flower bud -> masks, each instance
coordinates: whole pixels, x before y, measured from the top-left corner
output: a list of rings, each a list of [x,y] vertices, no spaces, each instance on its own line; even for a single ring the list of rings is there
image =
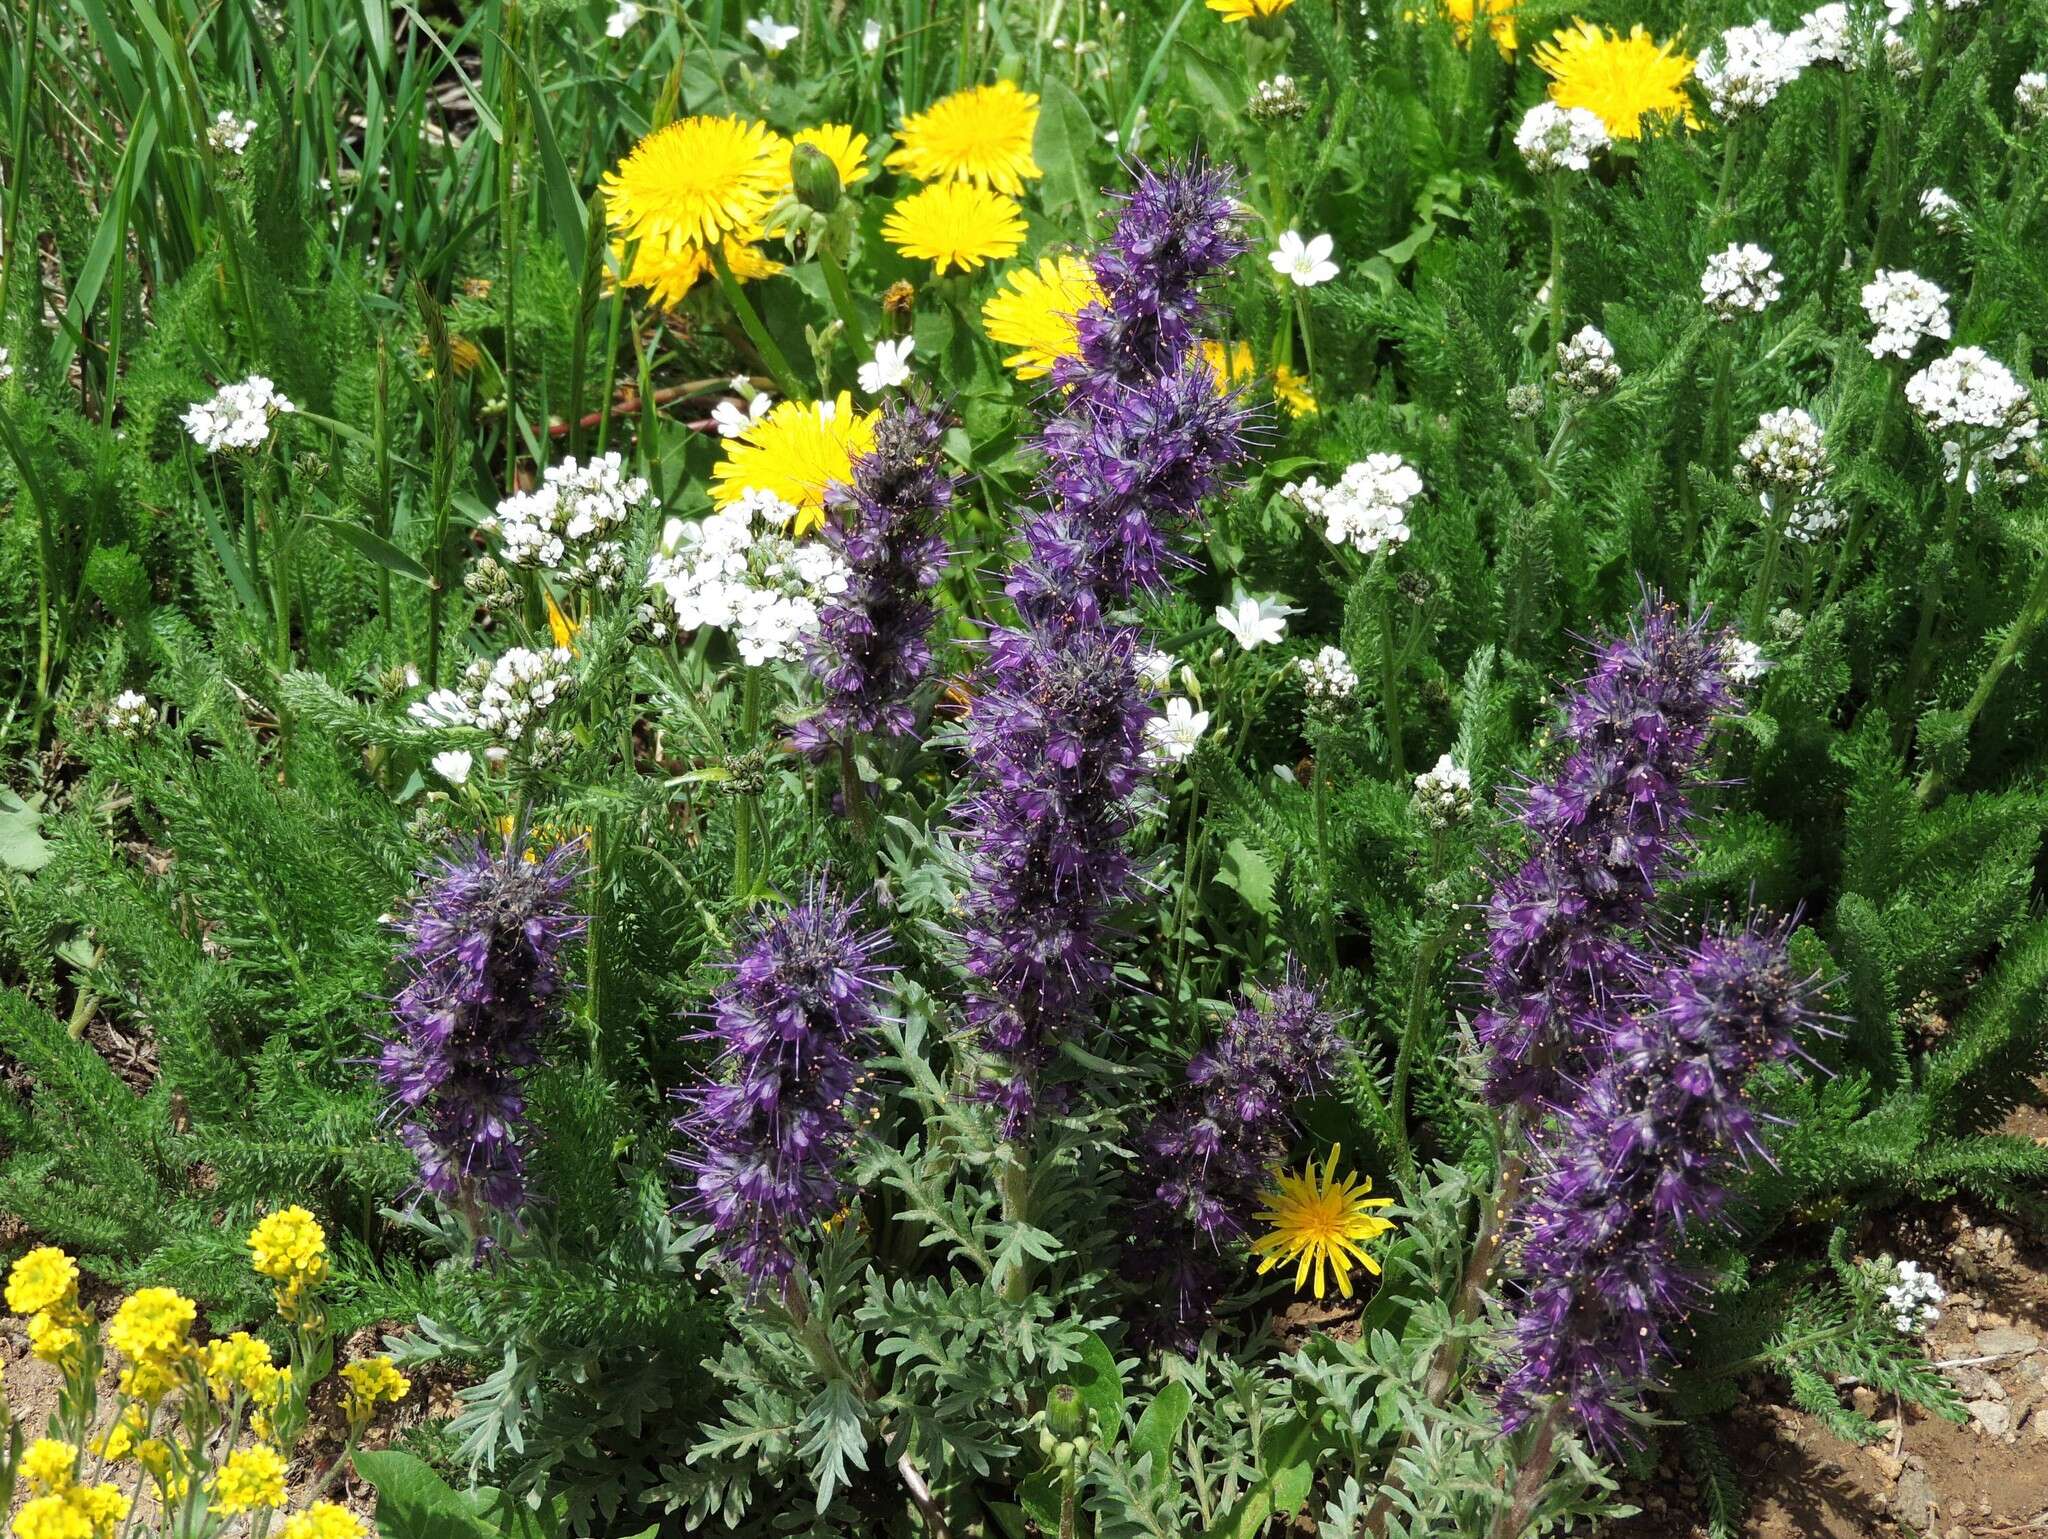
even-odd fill
[[[839,205],[842,195],[842,185],[837,168],[830,157],[815,145],[798,143],[791,152],[790,163],[791,179],[797,201],[816,213],[829,213]]]
[[[1046,1425],[1055,1437],[1062,1440],[1069,1440],[1086,1431],[1087,1408],[1077,1388],[1069,1384],[1053,1387],[1049,1394],[1046,1410]]]

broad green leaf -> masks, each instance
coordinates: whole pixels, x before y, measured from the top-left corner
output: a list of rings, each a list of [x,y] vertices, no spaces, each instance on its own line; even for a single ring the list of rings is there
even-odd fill
[[[1132,1459],[1149,1454],[1151,1458],[1150,1473],[1155,1486],[1167,1478],[1172,1447],[1191,1408],[1192,1394],[1184,1383],[1174,1380],[1163,1387],[1144,1411],[1130,1440]]]
[[[1278,911],[1275,899],[1276,874],[1266,857],[1240,839],[1233,839],[1223,852],[1215,880],[1237,892],[1254,911],[1265,917],[1273,917]]]
[[[468,1501],[420,1459],[401,1451],[357,1452],[355,1462],[358,1473],[377,1490],[376,1521],[381,1539],[498,1539],[491,1527],[478,1517]]]
[[[1041,111],[1033,146],[1034,156],[1045,175],[1042,205],[1049,211],[1074,206],[1085,216],[1092,216],[1096,205],[1096,188],[1087,164],[1099,136],[1085,105],[1071,88],[1056,78],[1048,78],[1041,88]]]
[[[1085,1336],[1073,1382],[1085,1403],[1096,1413],[1099,1435],[1106,1439],[1115,1437],[1120,1430],[1126,1398],[1122,1380],[1113,1354],[1097,1335],[1091,1332]]]

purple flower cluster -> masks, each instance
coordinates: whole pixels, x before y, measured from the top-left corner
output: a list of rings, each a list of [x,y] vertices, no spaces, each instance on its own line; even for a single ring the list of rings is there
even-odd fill
[[[445,860],[397,924],[410,941],[403,963],[409,976],[392,1001],[398,1035],[384,1044],[376,1068],[401,1120],[401,1135],[418,1160],[423,1187],[441,1197],[467,1197],[509,1213],[521,1208],[525,1194],[521,1140],[524,1118],[523,1072],[540,1062],[563,986],[562,947],[585,929],[569,902],[582,871],[580,846],[564,843],[535,862],[474,847]]]
[[[1228,176],[1202,167],[1158,173],[1141,168],[1095,269],[1107,297],[1077,317],[1082,355],[1056,368],[1039,509],[1022,524],[1025,553],[1006,582],[1021,624],[990,637],[988,660],[973,682],[966,740],[974,789],[964,808],[969,874],[963,926],[972,985],[967,1010],[984,1044],[1008,1064],[992,1091],[1011,1137],[1025,1129],[1038,1102],[1038,1076],[1061,1040],[1088,1027],[1111,970],[1104,943],[1107,914],[1128,898],[1135,874],[1124,841],[1133,820],[1127,800],[1142,782],[1147,695],[1136,674],[1137,634],[1108,613],[1160,579],[1171,533],[1191,519],[1242,451],[1242,409],[1217,392],[1204,364],[1188,364],[1203,282],[1242,249]]]
[[[1133,1180],[1132,1241],[1123,1254],[1123,1272],[1131,1281],[1158,1289],[1161,1313],[1148,1332],[1162,1346],[1192,1354],[1236,1268],[1225,1264],[1224,1249],[1244,1237],[1271,1167],[1283,1156],[1295,1106],[1327,1084],[1345,1051],[1336,1020],[1292,962],[1285,980],[1260,1006],[1243,1002],[1213,1046],[1189,1059],[1185,1084],[1157,1111],[1138,1138],[1139,1164]]]
[[[855,735],[902,736],[915,730],[911,696],[933,666],[928,636],[934,613],[930,598],[943,570],[946,552],[939,530],[954,494],[955,479],[945,471],[941,447],[948,423],[942,412],[897,402],[887,408],[877,426],[873,447],[853,463],[853,482],[836,484],[826,493],[830,519],[824,537],[840,552],[852,574],[845,592],[823,608],[809,666],[824,687],[824,706],[794,729],[795,747],[817,759]]]
[[[1787,927],[1706,935],[1697,948],[1657,973],[1611,1035],[1607,1058],[1561,1122],[1521,1213],[1521,1266],[1527,1281],[1513,1330],[1519,1361],[1503,1385],[1502,1406],[1510,1430],[1528,1422],[1537,1399],[1555,1396],[1591,1440],[1611,1448],[1628,1436],[1628,1412],[1670,1351],[1665,1328],[1696,1296],[1700,1285],[1683,1264],[1688,1230],[1723,1219],[1732,1171],[1764,1151],[1743,1088],[1757,1066],[1803,1053],[1801,1039],[1816,1028],[1811,978],[1795,975],[1786,953]]]
[[[717,996],[709,1038],[722,1044],[722,1079],[675,1094],[689,1108],[674,1124],[691,1146],[673,1157],[691,1176],[682,1206],[711,1224],[722,1254],[755,1287],[782,1280],[794,1266],[791,1238],[800,1228],[831,1217],[844,1203],[844,1166],[853,1139],[860,1070],[855,1056],[875,1026],[887,978],[877,959],[888,944],[883,932],[862,930],[858,908],[819,884],[802,903],[760,925],[738,954],[731,981]]]
[[[1500,879],[1488,905],[1486,947],[1480,958],[1486,999],[1474,1027],[1490,1054],[1489,1094],[1498,1102],[1551,1108],[1569,1103],[1611,1031],[1625,997],[1640,990],[1653,967],[1640,934],[1655,887],[1682,851],[1689,814],[1687,784],[1698,768],[1712,719],[1737,704],[1724,660],[1725,635],[1652,599],[1630,633],[1597,648],[1593,668],[1564,706],[1565,757],[1555,776],[1520,793],[1518,813],[1530,846],[1521,867]]]

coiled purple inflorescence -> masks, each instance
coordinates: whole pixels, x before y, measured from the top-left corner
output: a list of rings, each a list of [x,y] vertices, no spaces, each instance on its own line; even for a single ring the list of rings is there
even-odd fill
[[[1670,1352],[1665,1329],[1699,1291],[1682,1258],[1688,1229],[1723,1219],[1732,1170],[1764,1152],[1743,1089],[1757,1066],[1803,1053],[1802,1038],[1820,1029],[1811,1002],[1813,979],[1796,974],[1786,954],[1787,927],[1707,935],[1696,949],[1656,974],[1613,1032],[1607,1058],[1551,1139],[1521,1213],[1521,1265],[1526,1281],[1513,1329],[1518,1363],[1503,1385],[1502,1405],[1510,1429],[1528,1422],[1538,1401],[1555,1395],[1590,1440],[1611,1448],[1628,1436],[1628,1413]]]
[[[564,843],[534,862],[474,846],[445,860],[397,923],[410,942],[402,962],[409,976],[392,1001],[398,1035],[385,1043],[377,1061],[378,1074],[401,1120],[401,1135],[418,1160],[423,1187],[439,1196],[467,1198],[515,1214],[525,1197],[521,1140],[524,1118],[523,1072],[540,1062],[563,986],[562,947],[585,929],[569,902],[582,871],[580,846]]]
[[[1597,648],[1593,668],[1564,707],[1566,757],[1554,777],[1521,792],[1518,811],[1530,848],[1520,867],[1499,880],[1488,906],[1486,947],[1480,958],[1486,999],[1474,1026],[1490,1053],[1488,1094],[1498,1103],[1517,1102],[1538,1109],[1566,1105],[1597,1061],[1627,996],[1641,990],[1652,967],[1640,946],[1640,929],[1656,882],[1668,872],[1683,846],[1689,809],[1686,791],[1700,761],[1712,719],[1736,706],[1725,660],[1725,635],[1652,599],[1631,633]]]
[[[1142,170],[1094,267],[1107,297],[1077,318],[1081,353],[1055,368],[1039,509],[1021,527],[1025,552],[1006,580],[1021,626],[991,636],[987,663],[973,682],[966,739],[974,788],[964,811],[969,870],[963,922],[972,987],[967,1009],[985,1045],[1008,1064],[993,1090],[1011,1137],[1025,1129],[1038,1099],[1037,1076],[1060,1040],[1087,1027],[1111,972],[1104,935],[1106,915],[1129,897],[1134,868],[1122,844],[1133,820],[1127,800],[1142,781],[1147,694],[1136,677],[1137,632],[1110,619],[1110,612],[1161,580],[1171,534],[1191,520],[1242,451],[1243,409],[1217,392],[1204,363],[1189,363],[1202,283],[1241,249],[1229,177],[1213,169]]]
[[[717,995],[709,1038],[722,1044],[722,1079],[675,1093],[689,1108],[674,1124],[690,1146],[673,1157],[690,1175],[681,1207],[711,1224],[721,1253],[755,1288],[787,1277],[795,1262],[790,1240],[799,1229],[828,1218],[840,1208],[859,1092],[859,1054],[878,1021],[887,978],[877,960],[888,944],[883,932],[862,930],[857,906],[836,897],[821,883],[798,905],[760,925],[738,953],[731,982]]]
[[[823,607],[809,665],[824,687],[824,706],[794,729],[795,747],[816,759],[855,735],[902,736],[915,730],[912,696],[933,665],[928,635],[935,614],[930,597],[944,569],[946,550],[940,531],[956,482],[944,469],[941,446],[948,423],[942,412],[898,402],[884,409],[871,450],[854,461],[852,482],[836,484],[826,492],[830,519],[824,537],[838,549],[851,573],[845,592]]]
[[[1336,1019],[1291,961],[1285,981],[1261,1005],[1243,1002],[1212,1046],[1188,1060],[1185,1083],[1158,1110],[1138,1138],[1139,1163],[1133,1177],[1132,1242],[1124,1251],[1123,1272],[1132,1281],[1158,1289],[1160,1313],[1147,1332],[1160,1345],[1191,1355],[1237,1267],[1226,1262],[1226,1249],[1244,1238],[1272,1166],[1284,1155],[1296,1104],[1320,1091],[1334,1073],[1345,1049]]]

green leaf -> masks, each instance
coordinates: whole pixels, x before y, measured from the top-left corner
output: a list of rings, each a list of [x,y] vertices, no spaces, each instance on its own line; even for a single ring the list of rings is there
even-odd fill
[[[495,1530],[478,1516],[470,1503],[421,1460],[402,1451],[358,1452],[354,1458],[358,1473],[377,1490],[376,1521],[381,1539],[498,1539]]]
[[[1053,1470],[1042,1470],[1025,1479],[1016,1487],[1017,1503],[1044,1534],[1058,1533],[1061,1506],[1059,1477]]]
[[[1150,1474],[1154,1485],[1162,1483],[1169,1467],[1170,1451],[1191,1408],[1192,1394],[1184,1383],[1175,1379],[1161,1389],[1143,1413],[1130,1440],[1130,1448],[1133,1460],[1145,1455],[1151,1455]]]
[[[1276,874],[1265,857],[1240,839],[1232,839],[1221,856],[1215,880],[1237,892],[1254,911],[1265,917],[1274,917],[1279,912],[1275,900]]]
[[[1085,105],[1071,87],[1051,76],[1041,86],[1041,110],[1032,153],[1045,174],[1043,204],[1049,212],[1073,205],[1092,217],[1097,193],[1087,162],[1099,135]]]
[[[1121,1426],[1126,1399],[1123,1383],[1113,1354],[1096,1334],[1090,1332],[1085,1335],[1073,1381],[1083,1400],[1096,1413],[1099,1435],[1106,1439],[1115,1437]]]
[[[332,534],[377,566],[430,587],[434,584],[432,576],[422,565],[397,547],[362,526],[329,515],[305,515],[307,522]]]
[[[17,872],[28,873],[39,869],[52,858],[52,848],[39,832],[40,814],[12,792],[0,788],[0,865]]]

